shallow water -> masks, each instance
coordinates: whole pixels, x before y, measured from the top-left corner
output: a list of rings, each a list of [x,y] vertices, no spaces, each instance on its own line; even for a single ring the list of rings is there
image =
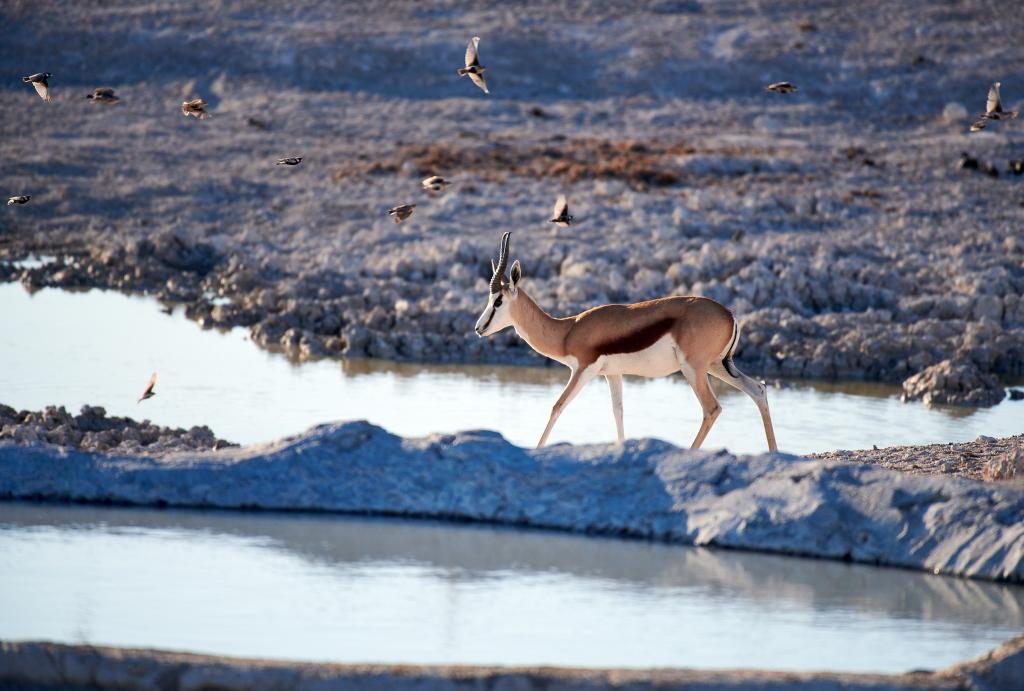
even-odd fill
[[[186,427],[206,423],[221,437],[241,443],[269,441],[330,420],[365,419],[406,436],[480,428],[495,429],[518,445],[534,445],[568,376],[564,368],[406,365],[360,360],[294,364],[249,342],[244,328],[225,332],[201,329],[178,309],[168,316],[155,300],[95,290],[81,293],[45,289],[30,295],[19,283],[0,284],[0,363],[0,402],[21,409],[37,409],[57,403],[76,413],[83,404],[102,405],[111,414],[150,419],[159,424]],[[780,448],[795,453],[913,443],[964,441],[982,435],[1003,436],[1022,432],[1024,401],[1007,402],[990,409],[967,411],[900,403],[896,387],[866,383],[826,384],[801,383],[769,393]],[[624,388],[625,431],[629,437],[651,436],[688,446],[702,417],[696,398],[681,376],[653,380],[629,379]],[[615,435],[607,388],[596,380],[566,409],[555,427],[552,442],[613,442]],[[723,411],[704,446],[738,452],[761,452],[767,447],[755,406],[741,394],[725,388],[720,395]],[[137,405],[135,401],[153,370],[160,374],[155,397]]]
[[[0,638],[164,648],[230,655],[351,662],[550,664],[580,666],[665,666],[896,671],[939,668],[982,653],[1024,629],[1024,589],[893,569],[540,532],[316,515],[129,509],[0,503]]]

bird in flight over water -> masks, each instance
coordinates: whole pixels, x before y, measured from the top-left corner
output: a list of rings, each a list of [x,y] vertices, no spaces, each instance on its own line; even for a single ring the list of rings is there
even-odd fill
[[[143,392],[136,403],[139,403],[154,396],[155,396],[155,386],[157,379],[157,374],[153,372]]]

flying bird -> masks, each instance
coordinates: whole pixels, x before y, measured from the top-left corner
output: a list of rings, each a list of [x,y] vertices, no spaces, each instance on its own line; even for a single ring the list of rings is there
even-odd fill
[[[565,195],[560,195],[557,200],[553,209],[552,218],[548,221],[562,227],[568,227],[574,220],[574,216],[569,214],[567,200]]]
[[[1000,120],[1018,118],[1019,111],[1005,111],[1002,107],[1000,93],[1001,82],[994,82],[990,87],[987,98],[986,107],[986,112],[979,116],[979,119],[970,126],[970,131],[975,132],[985,128],[988,120]]]
[[[797,92],[799,87],[789,82],[783,81],[783,82],[772,83],[765,87],[766,90],[782,94],[787,94]]]
[[[191,100],[183,102],[181,107],[182,113],[186,116],[192,116],[202,120],[207,119],[209,116],[205,109],[206,105],[206,101],[200,98],[196,98]]]
[[[94,89],[92,93],[85,97],[89,99],[94,103],[99,103],[112,104],[116,103],[120,100],[112,88],[101,87]]]
[[[277,160],[276,165],[283,165],[294,166],[300,164],[304,157],[285,157]]]
[[[139,403],[156,395],[154,390],[157,379],[157,374],[153,372],[143,392],[136,403]]]
[[[417,204],[404,204],[391,208],[387,213],[392,216],[396,224],[399,224],[406,219],[412,216],[412,215]]]
[[[483,76],[486,68],[480,64],[478,52],[480,37],[473,37],[467,47],[465,55],[465,67],[457,70],[459,76],[469,76],[472,82],[487,94],[490,94]]]
[[[23,82],[32,84],[39,95],[45,102],[51,102],[51,97],[48,88],[48,79],[52,77],[51,73],[46,72],[33,74],[22,78]]]
[[[22,205],[28,203],[31,198],[31,195],[20,195],[16,196],[13,196],[8,199],[7,205]]]
[[[434,192],[442,192],[445,188],[451,184],[451,182],[437,175],[432,175],[421,182],[424,189]]]

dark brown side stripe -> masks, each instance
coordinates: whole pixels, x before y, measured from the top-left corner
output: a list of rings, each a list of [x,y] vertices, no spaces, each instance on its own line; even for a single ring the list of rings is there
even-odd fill
[[[648,325],[632,333],[627,334],[606,342],[597,344],[593,349],[597,355],[606,355],[637,352],[650,346],[669,331],[675,321],[675,318],[663,318]]]

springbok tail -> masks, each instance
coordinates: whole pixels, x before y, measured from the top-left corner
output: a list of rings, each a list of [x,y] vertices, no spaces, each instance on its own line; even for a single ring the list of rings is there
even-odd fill
[[[733,354],[737,346],[740,330],[738,322],[734,317],[734,327],[732,339],[724,357],[722,360],[722,365],[731,376],[739,378],[740,373],[733,363]]]

